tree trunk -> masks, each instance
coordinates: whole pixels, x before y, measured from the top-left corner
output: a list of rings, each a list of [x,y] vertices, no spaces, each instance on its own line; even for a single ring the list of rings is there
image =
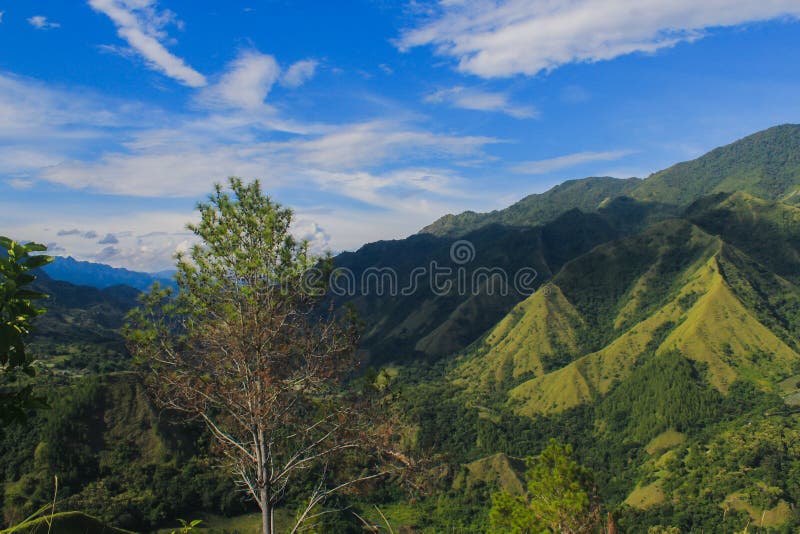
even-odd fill
[[[274,534],[273,516],[274,509],[269,497],[267,490],[264,488],[259,491],[259,496],[262,520],[262,534]]]
[[[256,445],[255,450],[258,467],[258,480],[264,485],[259,490],[259,503],[262,514],[262,534],[274,534],[274,504],[272,499],[271,488],[268,482],[264,433],[262,428],[258,428],[256,435]]]
[[[269,508],[269,516],[270,532],[273,533],[275,532],[274,525],[274,507],[270,503]]]

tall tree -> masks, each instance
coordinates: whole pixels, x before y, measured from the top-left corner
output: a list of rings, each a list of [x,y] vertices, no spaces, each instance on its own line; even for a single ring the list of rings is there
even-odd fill
[[[490,511],[490,520],[493,532],[520,534],[530,534],[548,532],[563,534],[585,534],[597,532],[601,524],[600,507],[591,472],[572,459],[572,447],[552,441],[538,456],[527,459],[528,469],[526,473],[527,493],[523,496],[515,496],[503,491],[493,495],[493,505]]]
[[[13,420],[24,419],[28,410],[44,406],[43,399],[35,395],[32,384],[18,386],[23,376],[35,376],[34,360],[26,350],[25,339],[30,332],[32,320],[44,311],[35,305],[35,300],[45,299],[47,295],[31,290],[30,285],[36,278],[32,271],[52,261],[51,257],[34,253],[46,251],[46,246],[34,243],[22,244],[9,238],[0,236],[0,424],[6,424]]]
[[[340,319],[330,308],[320,309],[325,279],[318,267],[330,263],[309,253],[308,243],[296,241],[290,233],[293,213],[262,194],[258,181],[248,184],[231,177],[229,194],[218,183],[207,202],[198,204],[200,222],[187,226],[199,239],[188,257],[178,256],[177,293],[156,286],[142,298],[142,306],[131,314],[126,333],[130,349],[146,372],[159,405],[204,421],[243,488],[258,504],[262,512],[262,527],[265,534],[274,532],[274,509],[290,491],[301,486],[309,488],[293,533],[331,493],[385,473],[376,457],[355,453],[377,443],[365,414],[365,398],[354,389],[345,388],[344,381],[354,368],[355,331],[350,321]],[[346,477],[339,459],[348,454],[359,463],[358,474]]]

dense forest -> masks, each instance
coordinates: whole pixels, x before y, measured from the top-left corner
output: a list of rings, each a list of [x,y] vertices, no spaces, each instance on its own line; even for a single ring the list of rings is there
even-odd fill
[[[276,258],[333,270],[344,267],[358,278],[368,269],[391,268],[405,281],[417,266],[450,261],[453,240],[469,241],[477,253],[465,270],[535,268],[536,286],[530,294],[493,292],[489,277],[474,292],[419,290],[409,294],[319,294],[319,299],[275,305],[272,299],[246,301],[256,310],[272,304],[271,316],[286,311],[282,306],[307,307],[310,324],[296,324],[288,344],[319,336],[318,323],[346,325],[334,335],[324,331],[331,355],[351,353],[358,359],[321,374],[331,386],[286,402],[319,429],[323,407],[349,422],[332,425],[323,437],[342,432],[336,444],[360,442],[370,447],[298,473],[275,501],[274,530],[287,533],[307,509],[313,532],[743,532],[796,532],[800,527],[800,287],[800,126],[786,125],[769,129],[643,179],[588,178],[565,183],[500,211],[445,216],[408,239],[374,243],[332,258],[305,257],[301,244],[283,240]],[[155,338],[181,331],[169,349],[206,350],[232,334],[207,319],[235,311],[212,313],[224,288],[213,285],[227,267],[218,259],[264,243],[233,246],[271,222],[270,236],[280,232],[275,221],[288,216],[240,182],[231,182],[239,204],[216,190],[196,231],[210,245],[191,263],[178,263],[177,281],[147,293],[125,284],[145,280],[126,271],[115,284],[114,270],[104,270],[95,287],[57,279],[62,271],[33,264],[31,290],[47,296],[34,302],[46,312],[33,318],[25,344],[36,371],[2,383],[3,395],[28,387],[38,398],[0,428],[0,507],[5,528],[23,524],[15,532],[47,531],[46,517],[57,517],[53,532],[192,530],[259,532],[259,507],[230,471],[236,457],[222,448],[205,411],[186,416],[196,406],[153,387],[152,374],[164,371],[141,364]],[[240,221],[249,232],[221,228],[218,215],[241,206],[271,216]],[[359,482],[340,492],[322,493],[315,477],[320,473]],[[140,309],[177,316],[183,323],[146,325]],[[247,264],[232,288],[259,287],[260,275]],[[185,376],[168,375],[171,387],[197,387]],[[343,340],[354,318],[358,344]],[[292,441],[282,433],[275,443]],[[4,292],[12,295],[6,274]]]

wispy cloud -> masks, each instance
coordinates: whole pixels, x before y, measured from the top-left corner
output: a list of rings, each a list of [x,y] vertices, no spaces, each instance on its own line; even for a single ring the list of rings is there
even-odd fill
[[[282,106],[269,106],[265,101],[280,69],[273,57],[251,51],[230,64],[215,82],[197,92],[193,107],[174,113],[149,105],[106,98],[93,92],[46,85],[38,81],[0,73],[0,174],[9,179],[24,179],[35,187],[46,181],[80,191],[90,203],[94,194],[182,199],[199,197],[209,191],[212,183],[231,175],[260,179],[265,190],[318,200],[326,210],[304,213],[304,205],[297,206],[299,217],[306,222],[304,234],[341,251],[374,239],[406,236],[439,215],[479,204],[467,191],[459,162],[487,160],[485,149],[498,139],[438,131],[424,118],[393,108],[384,118],[345,123],[308,123],[285,118]],[[48,218],[34,221],[22,211],[0,210],[0,224],[16,234],[43,242],[56,241],[76,257],[154,271],[169,265],[176,248],[187,244],[181,229],[191,214],[191,202],[178,201],[187,207],[181,214],[139,214],[146,222],[132,216],[121,222],[95,210],[48,214]],[[139,240],[122,233],[143,226],[168,232]],[[91,239],[85,237],[87,227],[98,229]],[[58,227],[70,233],[56,236]]]
[[[479,136],[462,136],[437,133],[414,127],[401,121],[378,120],[361,123],[343,125],[313,139],[293,141],[281,146],[289,150],[292,157],[297,157],[311,165],[331,170],[362,169],[399,161],[410,162],[426,159],[446,159],[477,154],[486,145],[496,142],[494,138]]]
[[[190,210],[180,213],[145,211],[136,211],[112,216],[100,217],[90,212],[73,213],[54,209],[33,220],[25,215],[25,207],[10,206],[0,214],[0,221],[10,234],[23,238],[48,244],[49,251],[53,253],[65,253],[82,260],[105,262],[115,266],[150,272],[174,266],[174,253],[189,248],[193,236],[184,229],[185,223],[194,218]],[[71,219],[77,224],[85,227],[91,224],[102,224],[118,242],[85,239],[82,231],[64,233],[55,239],[53,229],[66,219]]]
[[[548,159],[522,162],[511,167],[512,172],[522,174],[543,174],[563,169],[596,162],[614,161],[634,153],[632,150],[618,150],[614,151],[594,152],[581,152]]]
[[[0,23],[4,22],[3,21],[3,18],[5,14],[5,11],[1,11],[0,9]]]
[[[267,188],[287,187],[317,191],[324,189],[380,208],[399,206],[399,199],[425,194],[454,197],[460,195],[458,188],[443,189],[443,183],[457,179],[457,172],[436,170],[450,165],[458,167],[460,161],[485,159],[484,148],[499,141],[490,137],[462,135],[433,131],[409,119],[399,118],[339,124],[313,124],[288,122],[266,105],[253,111],[230,108],[202,108],[192,115],[173,114],[123,101],[107,102],[94,94],[48,88],[33,80],[0,75],[0,139],[8,142],[0,151],[0,172],[15,173],[27,180],[42,180],[90,192],[128,196],[185,198],[205,194],[213,182],[231,175],[261,179]],[[268,90],[263,86],[243,93],[218,92],[230,103],[257,106]],[[214,92],[225,84],[221,82],[207,89]],[[124,134],[119,134],[119,125],[127,126]],[[95,148],[88,154],[84,148],[89,145]],[[273,134],[282,132],[278,141]]]
[[[432,103],[445,103],[453,107],[479,111],[499,112],[518,119],[536,118],[539,114],[535,107],[512,104],[507,93],[487,91],[459,86],[439,90],[425,97],[425,101]]]
[[[13,180],[9,184],[28,185],[44,169],[67,160],[72,153],[79,152],[88,146],[101,147],[120,135],[120,129],[141,127],[144,120],[159,121],[163,115],[159,109],[149,106],[145,109],[141,104],[108,98],[84,88],[62,89],[51,87],[39,81],[0,72],[0,175]]]
[[[109,17],[116,24],[118,36],[126,41],[128,45],[144,58],[150,67],[190,87],[202,87],[207,83],[204,75],[187,65],[185,61],[169,52],[163,42],[168,38],[165,28],[171,24],[182,26],[175,14],[168,10],[159,10],[155,0],[89,0],[90,7]]]
[[[800,4],[795,0],[575,0],[556,2],[549,0],[501,0],[497,2],[486,2],[482,0],[440,0],[434,15],[429,15],[416,27],[406,30],[396,42],[401,50],[432,44],[437,54],[456,59],[459,70],[486,78],[511,76],[517,74],[532,75],[557,68],[568,63],[601,61],[636,52],[651,52],[704,37],[708,28],[734,26],[750,22],[768,20],[784,16],[800,17]]]
[[[244,51],[235,60],[228,64],[219,81],[201,92],[199,97],[200,101],[212,107],[231,107],[251,110],[261,107],[280,73],[280,67],[273,56],[255,51]]]
[[[286,71],[281,78],[281,83],[288,87],[295,88],[304,84],[314,76],[318,63],[316,60],[302,60],[291,65]]]
[[[30,25],[37,29],[43,30],[59,28],[61,26],[59,23],[48,20],[47,17],[41,15],[37,15],[29,18],[27,20]],[[2,18],[2,12],[0,12],[0,22]]]
[[[401,164],[408,166],[423,162],[440,161],[479,155],[485,145],[495,142],[492,138],[434,133],[401,122],[376,121],[364,123],[331,126],[323,133],[297,136],[291,140],[278,142],[253,139],[257,132],[236,122],[227,129],[215,131],[200,124],[188,123],[176,129],[143,131],[123,150],[110,150],[93,160],[70,160],[39,170],[38,178],[73,188],[84,188],[101,193],[153,197],[192,197],[206,192],[212,183],[232,174],[248,178],[261,177],[267,187],[307,187],[313,189],[325,186],[327,180],[339,185],[347,175],[355,180],[346,187],[333,188],[340,195],[385,206],[392,204],[391,186],[397,185],[407,186],[411,183],[399,174],[386,174],[380,169],[386,165]],[[362,179],[369,172],[377,173],[381,180],[371,181]],[[210,116],[209,121],[221,126],[225,124]]]

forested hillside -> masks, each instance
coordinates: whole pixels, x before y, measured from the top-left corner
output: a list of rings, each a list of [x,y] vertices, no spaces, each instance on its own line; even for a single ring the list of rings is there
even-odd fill
[[[327,296],[322,306],[352,306],[361,321],[360,362],[349,370],[347,385],[387,406],[393,440],[417,458],[410,476],[369,482],[366,491],[345,493],[319,507],[326,519],[315,527],[321,532],[363,532],[363,524],[391,524],[396,532],[501,532],[491,509],[505,497],[525,500],[547,451],[569,451],[582,468],[571,470],[591,482],[592,512],[618,532],[793,532],[800,528],[800,199],[800,126],[787,125],[769,129],[643,179],[587,178],[566,183],[495,213],[446,216],[405,240],[375,242],[333,258],[333,267],[346,270],[359,284],[367,271],[394,273],[398,287],[356,286]],[[53,499],[54,475],[59,477],[59,510],[80,510],[117,527],[144,531],[177,526],[177,518],[234,516],[253,511],[224,472],[212,469],[212,442],[196,420],[187,424],[172,412],[155,408],[119,331],[141,292],[125,285],[99,289],[55,280],[40,272],[35,288],[49,294],[29,343],[42,365],[35,382],[51,404],[24,423],[0,429],[1,501],[5,524],[14,524]],[[536,275],[528,293],[493,291],[492,277],[483,278],[474,291],[460,291],[455,274],[461,268],[466,276],[491,268],[508,274],[531,267]],[[433,263],[453,268],[449,289],[436,292],[427,279],[405,293],[416,269]],[[303,505],[300,491],[284,500],[279,518],[293,517]],[[453,254],[455,241],[472,247],[465,262]]]

